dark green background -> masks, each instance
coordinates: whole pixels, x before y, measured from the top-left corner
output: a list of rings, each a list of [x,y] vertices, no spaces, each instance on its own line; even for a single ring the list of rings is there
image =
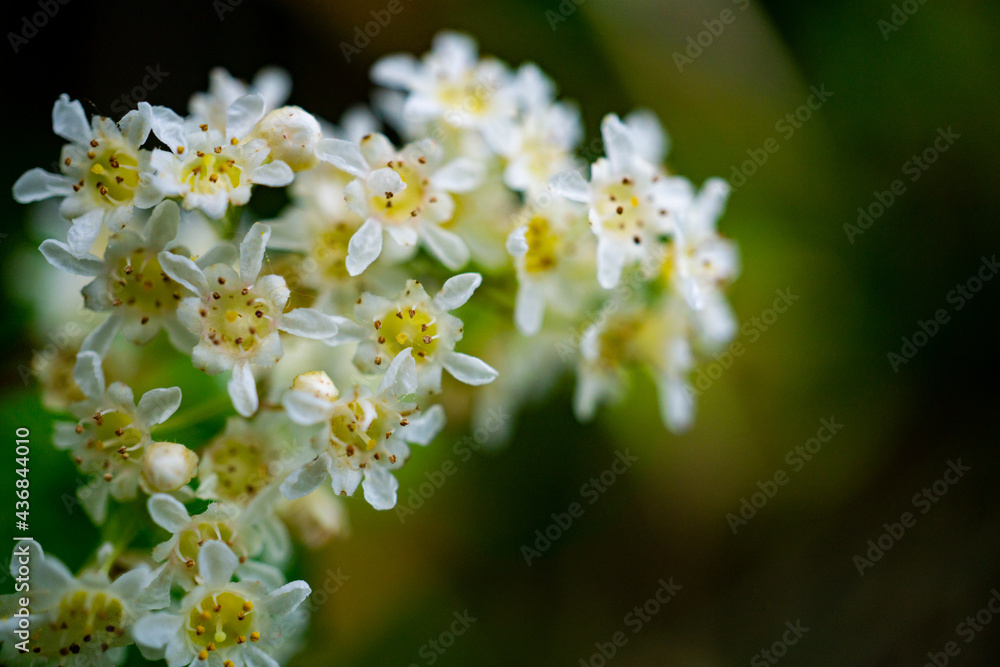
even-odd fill
[[[583,427],[571,419],[568,381],[552,400],[527,410],[507,450],[473,456],[406,524],[355,499],[349,505],[354,534],[302,559],[302,572],[316,588],[338,567],[351,578],[316,614],[299,665],[426,665],[419,647],[447,628],[453,612],[468,609],[478,620],[437,663],[443,665],[576,665],[623,626],[623,617],[671,576],[684,589],[610,661],[615,665],[745,665],[798,618],[811,629],[782,661],[799,665],[914,665],[955,639],[956,624],[983,607],[1000,580],[997,521],[997,356],[995,324],[1000,282],[991,282],[958,313],[945,296],[1000,248],[997,231],[1000,8],[987,2],[929,0],[886,41],[876,22],[890,17],[893,2],[848,0],[811,2],[753,1],[744,13],[733,2],[586,0],[553,31],[545,12],[560,10],[558,1],[401,0],[405,9],[349,64],[338,46],[386,2],[243,2],[219,18],[211,2],[132,3],[71,1],[15,56],[5,43],[2,183],[8,188],[22,171],[55,161],[61,141],[49,131],[50,105],[61,91],[90,101],[90,109],[110,113],[113,101],[141,81],[148,64],[169,73],[149,99],[181,110],[217,64],[244,78],[270,62],[286,66],[294,76],[293,102],[331,120],[368,95],[367,68],[377,57],[397,50],[423,53],[438,28],[468,29],[488,52],[514,64],[533,59],[558,82],[563,95],[580,102],[591,139],[603,114],[647,105],[659,113],[673,138],[672,165],[698,182],[730,171],[773,136],[781,147],[732,198],[721,228],[741,245],[744,271],[731,293],[739,320],[749,322],[768,307],[776,289],[789,288],[800,300],[740,356],[702,398],[696,429],[686,436],[669,436],[658,422],[650,384],[639,383],[627,402]],[[31,312],[16,298],[24,280],[12,258],[41,241],[25,234],[26,209],[3,196],[2,266],[7,270],[0,333],[6,358],[0,433],[11,442],[16,425],[33,432],[33,515],[37,536],[74,567],[81,563],[97,536],[79,512],[68,518],[59,499],[75,479],[70,462],[47,446],[50,417],[40,411],[36,385],[23,385],[15,371],[41,343],[25,330]],[[579,488],[627,446],[640,460],[530,568],[519,549],[579,496]],[[914,508],[910,499],[958,458],[972,470],[862,578],[851,560],[890,523]],[[813,436],[825,416],[845,426],[736,536],[725,516],[785,464],[785,453]],[[418,453],[400,475],[403,496],[443,463],[466,430],[455,422],[433,447]],[[842,227],[899,177],[908,189],[868,231],[850,244]],[[941,307],[953,316],[911,362],[894,372],[886,357]],[[698,59],[679,72],[671,57],[727,6],[738,14]],[[916,183],[906,180],[902,165],[949,126],[962,137]],[[780,137],[774,123],[807,101],[810,86],[823,84],[835,95],[791,138]],[[954,664],[987,664],[1000,655],[1000,623],[993,623],[962,649]],[[12,492],[0,490],[0,537],[10,535]],[[28,1],[7,12],[5,35],[38,6]],[[180,434],[193,442],[221,423]],[[4,463],[2,489],[12,488],[11,463]],[[180,382],[197,378],[179,364]]]

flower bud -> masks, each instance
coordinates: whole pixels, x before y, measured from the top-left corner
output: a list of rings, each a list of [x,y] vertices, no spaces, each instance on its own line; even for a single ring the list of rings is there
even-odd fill
[[[316,148],[318,143],[322,138],[322,132],[319,123],[311,114],[296,106],[286,106],[271,111],[261,120],[257,130],[257,135],[269,144],[271,159],[284,161],[296,172],[312,168],[317,164]]]
[[[339,392],[333,382],[325,372],[321,371],[312,371],[295,376],[292,386],[293,390],[311,393],[319,398],[323,398],[333,402],[339,397]]]
[[[167,493],[175,491],[186,485],[196,474],[198,463],[198,456],[182,444],[166,442],[160,442],[152,445],[143,456],[142,473],[145,485],[149,487],[149,492],[163,492]]]

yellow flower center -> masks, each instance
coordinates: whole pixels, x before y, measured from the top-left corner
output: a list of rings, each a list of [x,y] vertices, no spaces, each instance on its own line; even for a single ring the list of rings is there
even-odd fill
[[[209,449],[213,471],[217,474],[218,482],[217,493],[221,499],[247,501],[258,493],[268,482],[270,478],[268,467],[264,460],[259,446],[253,442],[246,442],[231,438],[220,442]]]
[[[254,351],[263,339],[274,331],[274,319],[275,313],[267,300],[257,294],[252,290],[229,289],[224,292],[216,291],[208,296],[207,303],[200,306],[199,313],[204,321],[204,335],[213,345],[229,347],[231,352],[246,353]]]
[[[560,239],[558,235],[553,232],[547,220],[542,217],[534,217],[528,223],[525,238],[528,247],[528,251],[525,256],[525,269],[530,273],[539,273],[554,269],[557,263],[557,253]]]
[[[162,269],[155,255],[149,254],[142,247],[132,252],[131,256],[121,259],[108,280],[114,307],[122,307],[134,314],[145,325],[152,315],[168,315],[176,310],[178,303],[185,294],[185,289],[170,279]]]
[[[87,188],[96,194],[97,201],[114,206],[130,202],[133,198],[135,189],[139,183],[139,175],[138,162],[131,152],[114,142],[95,140],[91,145],[91,149],[87,154],[88,161],[82,166],[87,172],[74,188]]]
[[[189,638],[197,646],[204,647],[198,657],[202,660],[207,660],[209,652],[251,641],[258,641],[261,635],[254,630],[254,606],[252,602],[233,592],[225,591],[204,598],[199,604],[190,610],[186,629]]]
[[[197,563],[197,557],[204,542],[211,540],[220,540],[231,546],[234,540],[234,532],[227,524],[215,521],[205,521],[185,530],[181,534],[176,547],[176,553],[181,561],[185,562],[189,568],[194,568]]]
[[[427,311],[412,307],[388,314],[375,322],[376,340],[380,347],[376,364],[388,363],[405,348],[410,348],[415,360],[419,364],[432,357],[437,347],[437,323]]]
[[[400,176],[406,187],[400,192],[371,193],[370,200],[371,208],[382,221],[392,224],[402,224],[419,214],[423,201],[425,184],[416,170],[411,166],[402,160],[394,160],[387,165]]]
[[[196,156],[186,162],[181,172],[181,181],[189,186],[191,192],[206,194],[211,194],[220,190],[230,191],[240,186],[241,170],[231,158],[221,155],[221,151],[217,148],[211,153],[196,152]]]
[[[625,237],[631,237],[636,244],[641,243],[647,222],[652,222],[643,219],[644,208],[631,179],[625,178],[620,182],[605,187],[598,200],[596,207],[604,230],[611,232],[618,236]]]
[[[95,413],[92,417],[80,421],[76,427],[77,433],[85,435],[86,439],[81,447],[77,447],[73,452],[74,460],[82,472],[102,475],[109,483],[121,466],[139,460],[141,453],[136,451],[139,447],[142,439],[141,431],[133,425],[131,416],[116,410]]]

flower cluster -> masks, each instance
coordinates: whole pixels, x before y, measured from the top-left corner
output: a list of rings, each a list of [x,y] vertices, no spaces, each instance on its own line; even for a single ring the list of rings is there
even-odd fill
[[[54,445],[69,452],[82,477],[78,500],[111,541],[78,577],[31,542],[39,594],[32,598],[32,637],[20,643],[11,616],[14,601],[3,600],[3,658],[23,653],[39,662],[118,664],[133,642],[145,657],[176,665],[275,665],[295,651],[308,584],[284,581],[295,541],[312,547],[346,531],[342,499],[361,487],[365,501],[379,511],[397,506],[397,472],[411,456],[410,445],[429,446],[446,423],[439,397],[469,384],[471,401],[448,401],[451,418],[476,423],[495,406],[513,412],[569,372],[577,376],[573,407],[579,419],[591,419],[601,403],[624,396],[631,374],[650,373],[659,390],[662,420],[674,432],[689,427],[695,410],[689,378],[699,357],[732,339],[736,324],[723,292],[740,270],[735,245],[715,230],[729,191],[719,178],[697,187],[665,166],[668,137],[649,110],[605,117],[600,127],[604,156],[589,164],[576,155],[584,133],[577,107],[557,98],[554,84],[533,63],[514,68],[480,54],[469,36],[442,32],[423,58],[393,54],[375,64],[376,112],[354,108],[336,126],[286,103],[291,82],[281,70],[268,69],[247,84],[215,69],[209,91],[192,96],[186,115],[144,102],[119,120],[88,115],[65,94],[53,106],[53,130],[66,141],[56,174],[32,168],[13,187],[17,202],[57,199],[66,231],[41,243],[41,254],[61,275],[57,290],[78,285],[94,325],[70,343],[72,354],[41,375],[48,404],[73,416],[56,424]],[[223,429],[203,442],[173,442],[191,422],[233,410]],[[275,218],[258,221],[252,199],[259,188],[286,188],[287,205]],[[223,375],[225,387],[211,379],[163,389],[161,378]],[[146,553],[130,545],[136,531],[148,530],[157,546]],[[128,532],[114,519],[131,510]],[[136,402],[130,385],[147,389]],[[155,342],[162,329],[169,347]]]

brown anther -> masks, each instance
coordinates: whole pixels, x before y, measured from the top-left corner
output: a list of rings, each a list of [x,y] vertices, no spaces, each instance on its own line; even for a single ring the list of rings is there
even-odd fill
[[[140,321],[142,325],[144,325],[148,323],[150,318],[147,316],[143,316]]]
[[[415,315],[415,309],[411,308],[408,312],[410,318],[412,319]]]
[[[384,344],[386,341],[385,337],[383,336],[378,336],[377,341],[380,344]]]
[[[95,139],[90,141],[90,146],[95,148],[99,146],[99,142]]]
[[[381,365],[382,361],[382,357],[380,356],[376,356],[374,360],[374,363],[377,365]]]
[[[255,315],[257,318],[261,318],[263,317],[263,313],[261,310],[257,310],[256,312],[255,310]]]
[[[208,125],[206,124],[202,124],[198,126],[201,130],[207,132],[208,130]]]
[[[421,164],[426,164],[427,161],[425,157],[421,156],[422,157],[418,157],[418,162]]]
[[[222,146],[218,146],[214,148],[214,152],[217,154],[221,154],[222,150]]]
[[[383,323],[379,320],[375,320],[374,323],[374,327],[377,331],[378,330],[381,328],[382,324]]]
[[[219,292],[215,291],[212,295],[213,299],[217,300],[221,299],[221,295]]]
[[[622,206],[618,206],[616,209],[616,213],[620,215],[623,214],[624,209],[623,208]]]
[[[403,319],[402,311],[398,311],[396,314],[396,315],[399,319]]]

